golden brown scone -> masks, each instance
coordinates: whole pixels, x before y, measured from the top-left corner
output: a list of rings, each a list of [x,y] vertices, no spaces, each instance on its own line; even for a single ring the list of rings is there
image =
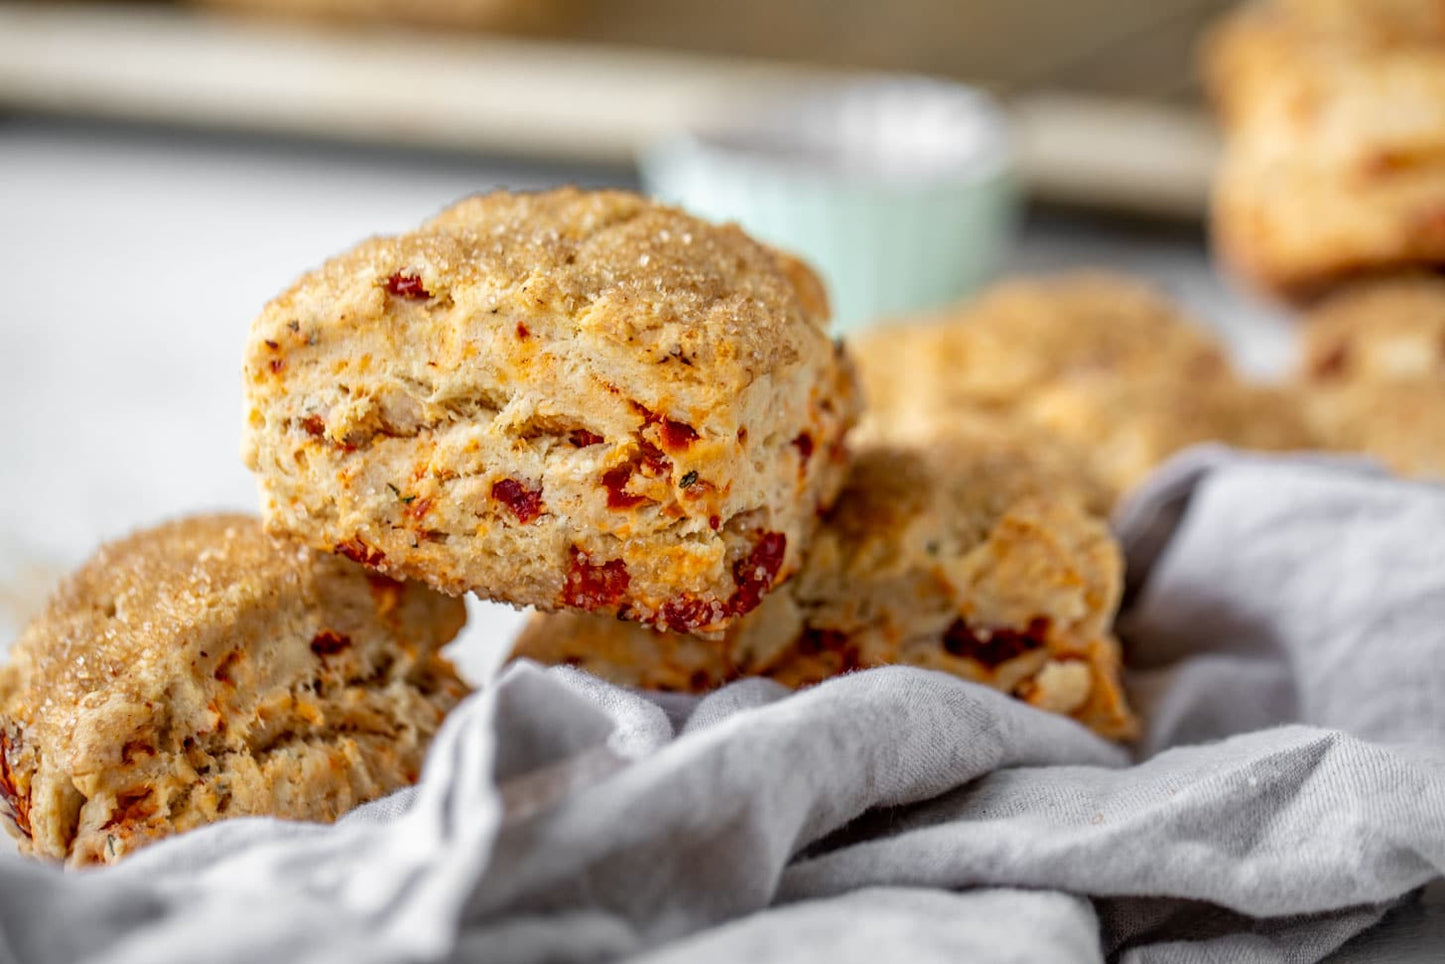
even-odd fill
[[[1242,4],[1224,16],[1206,32],[1201,52],[1202,73],[1207,92],[1226,128],[1246,122],[1256,105],[1269,96],[1260,90],[1297,83],[1315,71],[1344,69],[1347,61],[1391,50],[1445,45],[1445,5],[1436,0],[1271,0]]]
[[[1164,370],[1188,380],[1214,377],[1229,370],[1224,348],[1210,333],[1191,323],[1176,306],[1147,285],[1127,277],[1098,271],[1008,280],[941,316],[875,329],[855,339],[853,347],[868,404],[868,421],[877,423],[885,434],[909,435],[911,423],[930,423],[960,410],[1013,410],[1039,389],[1066,375],[1098,373],[1124,378]]]
[[[1401,475],[1428,478],[1445,478],[1445,390],[1445,378],[1424,378],[1411,380],[1323,383],[1303,388],[1306,410],[1314,429],[1327,447],[1338,451],[1368,454]]]
[[[529,32],[552,28],[566,22],[567,16],[575,7],[573,0],[191,0],[200,5],[240,13],[339,23],[364,23],[503,32]]]
[[[496,193],[467,199],[410,234],[368,241],[311,273],[269,304],[253,324],[246,369],[249,415],[245,459],[260,477],[267,525],[391,574],[424,580],[438,589],[549,609],[574,608],[692,631],[719,631],[797,569],[799,551],[842,482],[844,433],[856,418],[857,396],[848,359],[829,339],[822,286],[802,263],[752,241],[735,226],[716,226],[626,192],[562,190],[533,194]]]
[[[1235,71],[1224,99],[1231,128],[1214,186],[1211,217],[1216,248],[1224,261],[1259,287],[1289,298],[1310,299],[1342,280],[1445,262],[1445,41],[1434,24],[1434,39],[1415,43],[1384,42],[1398,32],[1387,26],[1379,43],[1359,43],[1330,34],[1328,40],[1300,40],[1299,31],[1283,29],[1254,38],[1259,50],[1224,61],[1249,60],[1253,68],[1215,66],[1221,72]],[[1441,16],[1438,8],[1420,19]]]
[[[1122,560],[1102,520],[1085,509],[1083,494],[1059,483],[1051,467],[1038,468],[1032,436],[1024,436],[1011,451],[1001,436],[979,449],[958,438],[908,445],[866,444],[854,461],[843,495],[810,546],[802,572],[718,641],[661,633],[612,620],[575,614],[537,615],[524,630],[513,654],[547,663],[575,664],[615,682],[657,689],[705,691],[741,675],[764,675],[793,687],[808,685],[851,669],[903,663],[934,668],[1000,689],[1053,712],[1068,714],[1108,737],[1125,738],[1135,729],[1119,683],[1120,653],[1110,628],[1120,592]]]
[[[1306,381],[1323,384],[1359,381],[1388,381],[1424,378],[1445,378],[1445,278],[1433,276],[1407,276],[1353,285],[1326,299],[1308,315],[1303,333],[1302,362],[1297,376]]]
[[[1160,463],[1191,445],[1213,441],[1245,449],[1268,451],[1306,450],[1316,447],[1318,441],[1294,394],[1286,389],[1249,385],[1227,377],[1190,383],[1163,371],[1155,376],[1124,380],[1103,376],[1085,376],[1062,380],[1038,391],[1021,409],[1022,416],[1086,452],[1092,473],[1118,495],[1126,494]]]
[[[254,815],[321,821],[416,781],[428,743],[466,688],[437,650],[457,633],[466,618],[461,601],[368,572],[356,564],[266,536],[258,520],[244,515],[208,515],[171,522],[107,545],[67,580],[16,642],[0,677],[0,811],[24,852],[77,866],[113,862],[151,841],[223,818]]]
[[[942,320],[876,329],[856,342],[855,351],[870,408],[860,429],[861,438],[908,441],[931,436],[937,425],[989,416],[1006,417],[1033,426],[1036,447],[1088,468],[1082,471],[1117,498],[1163,460],[1193,443],[1214,440],[1248,448],[1275,449],[1308,448],[1314,442],[1289,395],[1242,384],[1231,370],[1223,344],[1148,286],[1121,276],[1085,273],[1004,282]]]

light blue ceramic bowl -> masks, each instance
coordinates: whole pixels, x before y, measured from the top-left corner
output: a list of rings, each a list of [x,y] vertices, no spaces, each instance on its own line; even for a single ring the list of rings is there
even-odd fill
[[[975,89],[948,82],[911,78],[864,78],[807,95],[722,127],[680,133],[655,146],[641,158],[644,186],[650,193],[711,220],[736,220],[754,236],[804,256],[822,272],[829,286],[836,331],[846,332],[885,318],[931,308],[955,300],[979,286],[1001,262],[1013,233],[1018,204],[1006,123],[992,100]]]

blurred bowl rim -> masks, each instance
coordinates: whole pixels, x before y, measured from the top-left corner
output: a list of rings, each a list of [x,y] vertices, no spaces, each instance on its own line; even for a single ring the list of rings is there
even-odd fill
[[[989,93],[967,84],[923,76],[899,75],[860,75],[839,83],[809,88],[794,99],[751,114],[739,114],[673,132],[655,141],[639,155],[644,174],[655,182],[659,171],[676,170],[680,162],[714,164],[763,172],[781,179],[853,189],[862,187],[904,193],[961,187],[1008,178],[1013,173],[1015,154],[1007,115]],[[920,160],[915,150],[921,146],[932,150],[932,156]]]

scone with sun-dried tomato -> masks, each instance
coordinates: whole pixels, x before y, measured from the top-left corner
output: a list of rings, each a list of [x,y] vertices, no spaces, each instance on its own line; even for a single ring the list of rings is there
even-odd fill
[[[938,316],[877,328],[856,339],[854,346],[870,420],[887,434],[912,435],[911,425],[930,423],[959,411],[1015,409],[1040,389],[1063,377],[1080,374],[1127,378],[1163,370],[1182,380],[1195,381],[1225,374],[1230,369],[1223,345],[1204,328],[1191,322],[1177,306],[1143,282],[1103,272],[1080,272],[1003,281],[976,298]]]
[[[1395,381],[1422,378],[1445,379],[1445,278],[1423,274],[1365,282],[1344,289],[1317,306],[1307,317],[1304,332],[1300,379],[1322,385],[1359,381]]]
[[[1093,474],[1120,496],[1129,492],[1162,462],[1191,445],[1212,442],[1258,451],[1293,451],[1314,449],[1319,441],[1292,390],[1246,383],[1230,376],[1189,382],[1164,371],[1153,376],[1122,380],[1102,375],[1067,378],[1041,389],[1020,408],[1020,416],[1085,453]]]
[[[70,577],[18,639],[0,673],[0,814],[24,852],[77,866],[113,862],[151,841],[228,817],[261,815],[328,822],[357,805],[416,781],[428,742],[467,689],[437,650],[457,633],[466,618],[462,601],[369,572],[354,563],[266,536],[258,520],[244,515],[210,515],[171,522],[107,545]]]
[[[1445,41],[1364,49],[1337,43],[1307,50],[1293,60],[1281,56],[1250,83],[1247,110],[1239,111],[1217,172],[1211,209],[1214,245],[1227,264],[1260,287],[1290,298],[1311,299],[1344,280],[1445,263]]]
[[[790,686],[808,685],[852,669],[904,663],[938,669],[1006,691],[1046,710],[1070,715],[1107,737],[1127,737],[1135,729],[1119,681],[1120,651],[1111,629],[1123,577],[1120,552],[1101,519],[1084,508],[1090,496],[1036,461],[1032,435],[1010,444],[1004,422],[994,437],[937,435],[926,444],[867,443],[856,456],[843,495],[807,551],[802,571],[718,641],[665,633],[602,618],[569,613],[536,615],[523,632],[513,654],[546,663],[576,665],[621,684],[701,692],[743,675],[768,676]]]
[[[407,235],[370,240],[312,272],[268,305],[253,325],[245,371],[250,410],[245,460],[260,476],[268,528],[350,556],[386,573],[424,580],[439,589],[551,610],[570,608],[703,633],[721,630],[796,570],[801,549],[842,482],[842,436],[855,417],[856,397],[847,358],[828,338],[826,300],[818,278],[797,261],[753,241],[735,226],[717,226],[629,193],[561,190],[535,194],[496,193],[467,199]]]

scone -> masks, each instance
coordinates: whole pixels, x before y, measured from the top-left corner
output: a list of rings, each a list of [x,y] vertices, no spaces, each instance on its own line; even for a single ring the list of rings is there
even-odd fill
[[[852,669],[904,663],[938,669],[1009,692],[1046,710],[1070,715],[1108,737],[1127,737],[1135,728],[1119,683],[1120,653],[1110,628],[1120,592],[1122,560],[1102,520],[1084,508],[1085,496],[1036,464],[1031,438],[1011,448],[1001,434],[984,446],[940,435],[927,445],[868,444],[856,455],[843,496],[815,537],[799,575],[716,641],[658,632],[612,620],[576,614],[535,615],[517,642],[514,655],[547,663],[576,665],[616,682],[656,689],[703,691],[742,675],[766,675],[790,686],[804,686]]]
[[[108,545],[68,579],[15,643],[0,678],[0,810],[24,852],[78,866],[113,862],[151,841],[221,819],[252,815],[331,821],[354,806],[416,781],[431,736],[467,690],[439,651],[466,620],[463,603],[418,585],[395,582],[350,562],[265,536],[258,520],[242,515],[210,515],[171,522]]]
[[[1351,286],[1330,297],[1308,315],[1303,332],[1302,361],[1298,375],[1303,380],[1327,385],[1358,381],[1392,381],[1425,378],[1445,379],[1445,278],[1423,275],[1388,279]]]
[[[1006,281],[941,316],[877,328],[857,338],[853,345],[868,406],[868,418],[889,434],[909,435],[911,423],[927,423],[960,410],[1007,410],[1016,408],[1040,388],[1070,374],[1095,373],[1126,378],[1164,370],[1183,380],[1209,379],[1229,370],[1224,347],[1206,330],[1190,322],[1180,309],[1149,286],[1128,277],[1099,272],[1081,272]]]
[[[1117,495],[1126,494],[1164,460],[1192,445],[1212,441],[1248,450],[1275,451],[1309,450],[1319,443],[1293,392],[1280,388],[1254,385],[1223,377],[1190,382],[1163,371],[1151,377],[1120,379],[1104,375],[1082,376],[1061,380],[1039,390],[1020,409],[1020,416],[1058,436],[1086,454],[1092,473]]]
[[[407,235],[371,240],[307,275],[266,307],[252,326],[245,373],[249,415],[244,458],[260,477],[267,527],[350,557],[387,574],[420,579],[448,593],[466,592],[547,610],[570,608],[696,632],[720,631],[793,573],[818,516],[835,498],[844,473],[842,440],[859,403],[847,357],[827,336],[827,305],[820,281],[801,263],[751,240],[735,226],[716,226],[626,192],[563,190],[532,194],[497,193],[467,199]]]
[[[1313,428],[1327,448],[1372,456],[1400,475],[1445,480],[1445,378],[1422,378],[1391,381],[1363,381],[1307,385],[1301,390]]]
[[[1445,5],[1435,0],[1262,0],[1239,5],[1206,31],[1200,57],[1205,89],[1226,129],[1245,122],[1262,97],[1260,91],[1316,70],[1345,60],[1396,49],[1445,45]]]
[[[1294,56],[1278,55],[1278,69],[1257,72],[1237,99],[1247,107],[1233,107],[1232,125],[1214,185],[1211,215],[1214,243],[1222,259],[1256,286],[1288,298],[1309,299],[1345,279],[1445,263],[1445,42],[1360,49],[1339,45],[1311,47]]]
[[[1126,277],[1092,273],[1007,281],[941,320],[879,328],[857,341],[855,350],[869,410],[860,431],[864,437],[907,441],[932,434],[935,425],[986,414],[1009,417],[1034,428],[1037,449],[1063,451],[1088,464],[1088,474],[1117,498],[1168,456],[1193,443],[1214,440],[1248,448],[1277,449],[1308,448],[1313,440],[1289,395],[1242,384],[1232,371],[1222,342],[1149,287]]]

